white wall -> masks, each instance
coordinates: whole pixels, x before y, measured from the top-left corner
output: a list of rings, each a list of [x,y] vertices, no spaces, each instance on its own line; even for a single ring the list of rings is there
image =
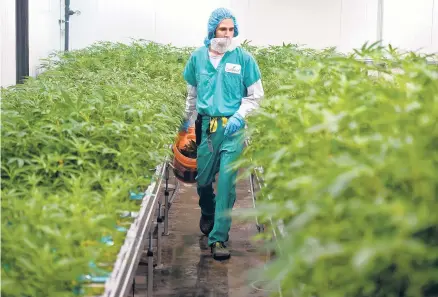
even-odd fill
[[[127,1],[89,0],[75,0],[71,2],[71,9],[80,11],[80,15],[74,15],[70,17],[70,48],[73,49],[83,48],[97,41],[129,42],[131,38],[155,39],[155,15],[154,0],[131,0]]]
[[[215,1],[197,0],[184,1],[174,0],[132,0],[123,2],[119,0],[77,0],[72,2],[72,8],[82,11],[82,16],[73,16],[71,20],[71,42],[73,48],[82,48],[97,40],[106,40],[127,42],[131,37],[152,40],[163,43],[171,43],[177,46],[191,45],[196,46],[201,45],[206,33],[206,25],[209,14],[215,7],[224,6],[232,9],[237,16],[241,29],[241,40],[248,39],[255,45],[281,44],[282,42],[303,44],[315,48],[334,46],[343,51],[348,51],[361,46],[367,41],[371,43],[377,41],[377,10],[378,0],[222,0]],[[438,51],[438,3],[434,5],[438,0],[384,0],[383,41],[410,50],[422,49],[427,52]]]
[[[70,39],[71,49],[82,48],[91,44],[96,41],[112,41],[129,42],[131,38],[138,39],[152,40],[161,43],[171,43],[177,46],[196,45],[201,45],[206,31],[209,13],[218,6],[224,5],[229,6],[230,1],[224,0],[213,1],[199,0],[182,1],[172,0],[131,0],[127,1],[115,0],[73,0],[71,4],[71,9],[80,11],[82,15],[70,17]]]
[[[64,0],[30,0],[29,5],[29,76],[36,76],[39,72],[40,59],[46,58],[51,52],[63,49],[63,38],[61,35],[61,27],[59,24],[59,20],[64,16],[63,6]]]
[[[282,44],[282,42],[303,44],[315,48],[335,46],[341,51],[348,52],[363,45],[367,41],[371,43],[377,40],[377,0],[185,0],[71,0],[71,9],[80,11],[81,15],[73,15],[70,19],[70,49],[76,49],[85,47],[97,41],[129,42],[131,38],[151,40],[162,43],[171,43],[177,46],[201,46],[206,35],[207,21],[210,13],[214,8],[222,6],[231,8],[237,16],[241,32],[239,40],[251,40],[254,45]],[[384,0],[383,41],[408,50],[420,49],[424,52],[438,52],[438,0]],[[39,60],[52,52],[63,49],[63,28],[57,21],[64,18],[64,0],[33,0],[29,2],[30,60],[30,75],[37,75]],[[1,0],[2,65],[1,63],[2,85],[15,82],[15,0]]]
[[[433,5],[434,3],[433,10],[433,19],[432,38],[432,47],[433,51],[438,52],[438,0],[434,0]]]
[[[240,7],[241,11],[246,14],[248,35],[255,45],[279,44],[283,42],[300,44],[315,48],[322,48],[335,46],[342,51],[349,51],[353,48],[359,47],[367,41],[376,41],[377,13],[377,0],[331,0],[327,1],[321,0],[276,0],[272,1],[260,0],[251,0],[247,7]]]
[[[248,26],[248,37],[256,45],[290,43],[297,43],[312,47],[319,48],[340,44],[341,12],[341,8],[342,0],[332,0],[328,1],[318,0],[278,0],[272,1],[258,0],[250,1],[247,12]]]
[[[156,30],[155,41],[166,44],[171,43],[177,46],[198,46],[202,45],[207,31],[207,23],[209,15],[215,8],[223,6],[230,7],[230,0],[219,0],[215,1],[197,0],[184,1],[168,0],[159,0],[156,5]]]
[[[378,9],[378,0],[342,0],[342,7],[340,37],[339,50],[344,51],[349,51],[353,48],[358,48],[362,46],[366,40],[371,43],[378,40],[377,33],[377,25],[378,21],[377,17]]]
[[[402,48],[406,48],[414,50],[420,50],[423,52],[438,52],[438,0],[385,0],[384,5],[384,10],[383,33],[385,43],[390,43]]]
[[[16,62],[15,58],[16,54],[15,47],[16,42],[15,35],[15,0],[1,0],[0,11],[0,86],[5,87],[15,84],[16,80]]]
[[[58,51],[62,49],[63,38],[59,21],[63,15],[63,0],[33,0],[29,2],[29,76],[36,76],[39,72],[40,59],[45,59],[52,51]],[[15,14],[15,0],[1,0],[0,10],[1,22],[0,28],[1,36],[1,42],[0,46],[1,54],[1,80],[0,85],[4,87],[15,84],[16,80],[16,51],[15,47],[16,43]]]

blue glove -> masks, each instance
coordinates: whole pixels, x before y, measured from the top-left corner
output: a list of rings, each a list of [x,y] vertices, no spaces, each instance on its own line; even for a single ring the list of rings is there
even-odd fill
[[[229,118],[225,129],[224,135],[227,136],[231,135],[238,131],[239,130],[244,127],[245,123],[244,119],[237,113],[236,113],[231,117]]]
[[[187,132],[189,127],[189,120],[185,120],[182,124],[180,128],[180,132],[181,131]]]

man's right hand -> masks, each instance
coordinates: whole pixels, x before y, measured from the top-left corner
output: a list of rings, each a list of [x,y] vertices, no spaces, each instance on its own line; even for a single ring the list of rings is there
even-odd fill
[[[180,131],[182,131],[187,132],[189,127],[189,120],[185,120],[181,125],[180,127]]]

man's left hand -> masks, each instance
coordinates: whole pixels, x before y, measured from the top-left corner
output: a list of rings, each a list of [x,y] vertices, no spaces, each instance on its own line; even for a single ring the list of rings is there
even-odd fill
[[[231,117],[229,118],[225,129],[224,135],[227,136],[231,135],[238,131],[239,130],[244,127],[245,123],[244,119],[237,113],[236,113]]]

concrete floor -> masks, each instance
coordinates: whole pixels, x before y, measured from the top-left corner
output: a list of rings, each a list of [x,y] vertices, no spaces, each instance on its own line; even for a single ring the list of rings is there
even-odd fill
[[[253,273],[253,269],[261,268],[266,260],[266,256],[251,238],[258,233],[254,220],[248,223],[233,221],[228,247],[231,251],[231,259],[224,261],[217,261],[212,258],[210,249],[207,245],[207,238],[199,231],[199,224],[200,210],[195,185],[180,183],[175,199],[171,207],[169,217],[169,235],[163,237],[163,262],[164,266],[160,269],[155,269],[154,276],[154,297],[243,297],[251,296],[256,297],[269,296],[268,292],[258,288],[257,276]],[[252,199],[249,189],[249,183],[246,179],[238,183],[235,208],[252,208]],[[140,265],[137,273],[135,290],[129,296],[142,297],[147,297],[146,280],[147,266]]]

